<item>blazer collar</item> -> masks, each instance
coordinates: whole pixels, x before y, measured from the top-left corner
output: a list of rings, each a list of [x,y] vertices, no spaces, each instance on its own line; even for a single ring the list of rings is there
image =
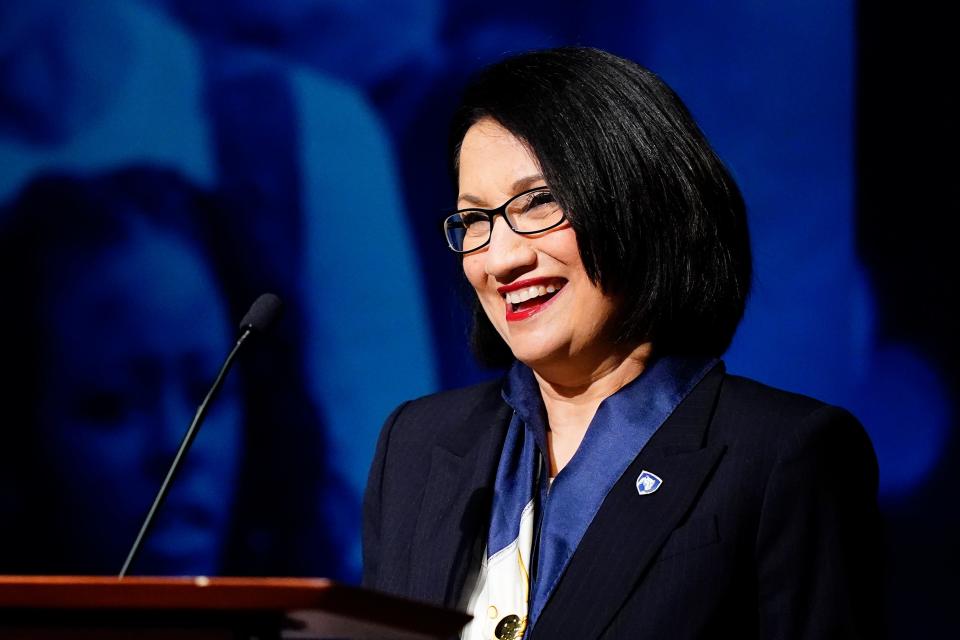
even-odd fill
[[[696,494],[724,452],[720,447],[705,447],[707,430],[726,369],[719,362],[680,404],[614,486],[581,541],[557,587],[532,631],[531,638],[594,637],[604,628],[640,579],[668,536],[689,509]],[[484,388],[467,420],[447,430],[432,450],[428,477],[411,550],[410,597],[451,607],[461,606],[465,582],[472,562],[479,557],[490,515],[496,468],[512,410],[503,400],[497,383]],[[642,470],[649,470],[663,478],[663,486],[654,494],[639,497],[634,481]]]
[[[718,363],[675,410],[611,490],[577,548],[564,574],[531,631],[531,639],[566,637],[586,639],[599,636],[645,573],[669,535],[689,510],[701,487],[723,454],[723,446],[705,446],[707,431],[725,372],[724,364]],[[662,477],[663,483],[655,493],[640,496],[636,488],[636,479],[644,469]]]
[[[431,453],[430,466],[423,500],[414,533],[414,546],[411,552],[410,597],[451,607],[460,606],[464,583],[474,558],[482,549],[475,549],[489,523],[496,470],[503,442],[513,410],[503,402],[500,394],[501,384],[495,383],[484,388],[469,416],[462,424],[452,425],[439,440]]]

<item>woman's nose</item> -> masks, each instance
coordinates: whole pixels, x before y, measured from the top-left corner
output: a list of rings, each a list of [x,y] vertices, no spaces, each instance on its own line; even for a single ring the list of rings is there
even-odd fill
[[[489,245],[486,254],[485,269],[488,274],[499,279],[509,279],[517,270],[526,270],[536,264],[536,253],[532,245],[532,240],[514,232],[504,220],[498,217],[494,219]]]

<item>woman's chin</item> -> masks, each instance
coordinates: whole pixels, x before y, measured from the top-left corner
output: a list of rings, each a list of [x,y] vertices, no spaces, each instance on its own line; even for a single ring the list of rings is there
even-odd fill
[[[539,341],[516,340],[508,343],[515,358],[532,369],[548,367],[553,363],[563,361],[569,351],[560,347],[562,346]]]

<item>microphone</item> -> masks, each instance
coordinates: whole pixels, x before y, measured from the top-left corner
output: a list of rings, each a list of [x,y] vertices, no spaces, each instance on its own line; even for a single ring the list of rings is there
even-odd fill
[[[240,335],[221,368],[212,386],[199,407],[182,441],[157,495],[127,556],[118,578],[124,578],[137,555],[152,526],[154,519],[169,491],[173,480],[207,413],[210,405],[218,394],[239,350],[252,335],[264,333],[280,316],[283,303],[277,295],[266,293],[258,297],[244,316],[240,324]]]
[[[279,297],[271,293],[265,293],[258,297],[244,316],[239,325],[241,332],[255,332],[262,333],[266,331],[278,318],[282,309],[282,303]],[[242,334],[241,339],[245,339]]]

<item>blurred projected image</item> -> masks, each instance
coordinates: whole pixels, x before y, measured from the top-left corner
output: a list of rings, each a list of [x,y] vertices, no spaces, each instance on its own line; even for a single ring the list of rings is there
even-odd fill
[[[5,440],[0,467],[0,516],[3,520],[0,573],[117,573],[188,425],[235,337],[235,315],[222,284],[223,254],[210,240],[212,202],[176,175],[159,170],[134,168],[88,179],[52,175],[31,182],[12,204],[0,234],[0,280],[6,301],[0,324],[4,336],[1,393]],[[208,417],[131,573],[216,574],[223,572],[295,571],[280,561],[271,568],[270,552],[287,543],[243,514],[242,490],[249,438],[245,426],[250,416],[241,401],[241,380],[234,371]],[[282,524],[275,512],[262,515]],[[328,543],[323,552],[336,556]]]

